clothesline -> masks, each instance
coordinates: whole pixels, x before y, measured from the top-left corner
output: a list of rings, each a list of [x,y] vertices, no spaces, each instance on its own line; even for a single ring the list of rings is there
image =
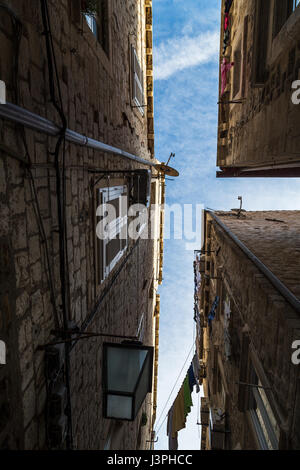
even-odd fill
[[[192,351],[194,347],[194,339],[193,342],[185,361],[180,371],[173,387],[170,393],[162,411],[157,421],[155,426],[156,428],[156,435],[159,432],[162,426],[162,425],[167,418],[167,414],[165,417],[161,425],[159,426],[160,421],[167,406],[174,390],[181,375],[184,369]]]
[[[196,390],[198,394],[200,390],[200,378],[199,374],[200,368],[199,360],[196,352],[176,398],[168,413],[167,432],[169,439],[169,450],[178,450],[178,433],[181,429],[185,428],[187,416],[190,412],[193,405],[191,395],[196,384]]]

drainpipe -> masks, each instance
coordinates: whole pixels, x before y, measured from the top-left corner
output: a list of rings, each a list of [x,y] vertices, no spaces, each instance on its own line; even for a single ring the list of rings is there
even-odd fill
[[[62,129],[53,122],[42,117],[23,108],[10,103],[0,105],[0,118],[9,120],[22,125],[31,129],[54,137],[58,137]],[[69,129],[66,129],[65,135],[66,141],[78,145],[112,154],[118,155],[124,158],[132,160],[138,163],[150,166],[156,166],[157,161],[152,162],[112,146],[106,144],[83,135]]]

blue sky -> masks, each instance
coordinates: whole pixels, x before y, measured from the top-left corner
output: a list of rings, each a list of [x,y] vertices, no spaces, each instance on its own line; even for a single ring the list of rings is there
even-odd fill
[[[202,204],[206,207],[215,209],[228,210],[239,205],[236,197],[243,196],[244,208],[250,210],[300,209],[300,181],[295,179],[234,179],[216,180],[216,157],[218,82],[220,0],[153,0],[155,100],[155,117],[156,157],[162,161],[166,161],[172,151],[176,153],[176,159],[170,163],[180,171],[180,177],[174,181],[167,181],[167,204]],[[185,240],[166,240],[164,258],[164,283],[160,289],[161,305],[158,407],[157,417],[159,417],[192,345],[194,332],[193,311],[193,251],[186,251]],[[199,429],[197,425],[198,395],[194,392],[193,397],[194,407],[188,418],[186,429],[179,433],[179,450],[195,450],[200,448]],[[159,428],[177,394],[190,362],[190,360],[181,376],[156,429]],[[166,420],[159,431],[156,449],[167,449]]]

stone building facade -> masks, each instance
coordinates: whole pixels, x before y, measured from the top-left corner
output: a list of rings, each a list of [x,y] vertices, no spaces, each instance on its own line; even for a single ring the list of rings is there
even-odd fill
[[[234,1],[222,0],[221,29],[218,139],[217,166],[221,168],[217,173],[217,177],[258,177],[262,176],[291,177],[300,175],[300,136],[299,132],[300,112],[299,98],[300,76],[300,9],[298,0],[246,0]],[[234,66],[226,73],[224,68],[223,76],[226,86],[225,91],[222,95],[222,69],[221,65],[224,59],[227,67],[234,61]]]
[[[300,340],[300,236],[299,211],[249,212],[244,211],[218,212],[204,211],[204,233],[202,249],[195,261],[196,271],[202,279],[197,283],[195,299],[196,303],[197,339],[199,357],[202,367],[204,397],[201,401],[201,449],[249,450],[260,449],[300,449],[300,365],[293,358],[295,342]]]
[[[100,449],[143,449],[150,448],[156,405],[158,343],[159,297],[156,293],[162,274],[164,178],[145,163],[63,141],[60,135],[52,137],[0,118],[0,281],[1,289],[0,312],[0,340],[6,344],[6,364],[0,366],[0,449],[45,449],[49,448]],[[0,6],[0,78],[6,85],[7,101],[74,131],[154,163],[152,40],[152,0],[99,0],[97,15],[85,15],[90,2],[81,0],[39,1],[4,0]],[[121,342],[118,338],[95,337],[71,342],[78,331],[138,338],[144,345],[155,346],[153,391],[146,399],[134,421],[118,422],[103,419],[102,360],[102,341]],[[152,197],[146,213],[155,237],[148,239],[142,235],[138,240],[116,241],[108,247],[96,237],[97,218],[96,211],[100,197],[119,206],[119,196],[128,194],[136,203],[143,188]],[[62,396],[58,390],[56,406],[66,405],[59,420],[49,413],[49,396],[53,391],[49,370],[57,364],[57,376],[63,386]],[[66,341],[52,356],[39,347],[52,342]],[[50,439],[54,433],[58,441],[55,446]],[[127,212],[121,221],[123,225],[128,221]],[[145,181],[145,170],[152,171]]]

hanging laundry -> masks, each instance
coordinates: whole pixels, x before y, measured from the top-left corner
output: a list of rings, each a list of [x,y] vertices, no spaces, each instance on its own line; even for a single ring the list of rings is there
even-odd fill
[[[191,390],[190,390],[188,374],[187,374],[186,378],[185,378],[183,386],[184,390],[184,407],[185,419],[190,412],[191,410],[191,406],[193,406],[193,404],[191,396]]]
[[[172,437],[176,439],[176,433],[185,427],[185,413],[184,404],[185,406],[184,399],[184,391],[183,384],[174,402],[173,407],[172,433]]]
[[[193,392],[193,386],[197,384],[194,373],[192,363],[188,371],[188,375],[189,385],[191,393]]]
[[[197,318],[200,316],[198,307],[197,302],[197,298],[196,301],[194,305],[194,320],[197,321]]]
[[[225,14],[224,25],[224,31],[227,31],[229,27],[229,14]]]
[[[169,450],[177,450],[178,446],[178,431],[186,427],[186,417],[190,412],[193,405],[191,394],[194,384],[196,384],[195,376],[194,376],[192,364],[191,364],[187,374],[178,394],[173,404],[168,413],[167,430],[167,435],[169,438]]]
[[[193,358],[192,363],[192,364],[194,376],[197,383],[196,384],[196,392],[199,393],[200,389],[200,375],[199,377],[200,366],[198,356],[196,352]]]
[[[224,31],[226,31],[228,29],[229,25],[229,13],[225,13],[224,26]]]
[[[223,55],[225,54],[228,44],[230,40],[230,31],[228,27],[227,29],[224,33],[223,48]]]
[[[194,317],[193,318],[196,323],[197,321],[198,314],[197,310],[196,305],[195,303],[194,310]]]
[[[208,323],[210,326],[212,321],[215,317],[215,315],[217,307],[219,303],[219,298],[217,295],[216,297],[213,304],[208,317]]]
[[[225,92],[227,85],[227,75],[229,70],[234,66],[234,62],[230,63],[227,62],[225,58],[224,58],[221,65],[221,98]]]
[[[172,406],[168,413],[167,430],[167,435],[169,439],[169,450],[177,450],[178,448],[178,434],[176,431],[175,436],[175,437],[172,436],[173,416],[174,410],[173,406]]]
[[[229,13],[230,10],[233,2],[233,0],[226,0],[225,3],[225,13]]]

